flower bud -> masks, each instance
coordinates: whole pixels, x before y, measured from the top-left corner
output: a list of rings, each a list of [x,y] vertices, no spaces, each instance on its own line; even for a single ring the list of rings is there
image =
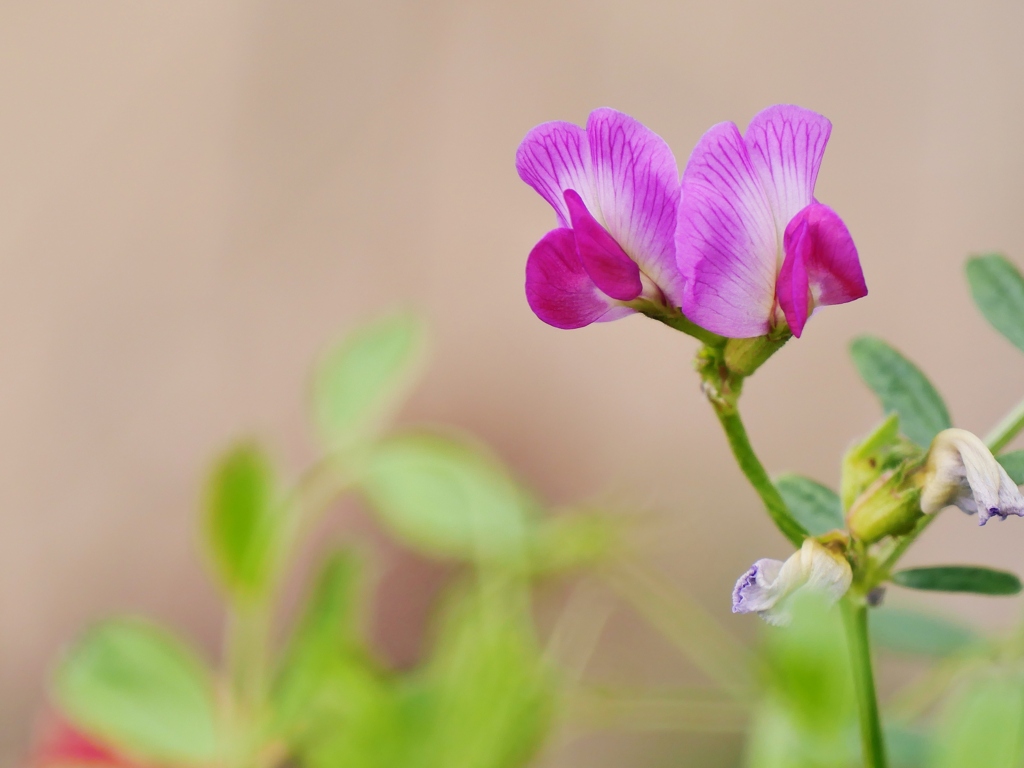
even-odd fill
[[[939,433],[932,442],[921,480],[921,510],[928,515],[952,504],[969,514],[979,513],[979,525],[984,525],[991,516],[1003,518],[1011,514],[1024,517],[1024,496],[981,439],[966,430],[948,429]]]
[[[847,514],[847,527],[853,537],[865,543],[873,543],[887,536],[908,533],[922,515],[920,509],[921,490],[910,485],[902,471],[889,471],[884,473],[855,500]]]
[[[790,621],[791,615],[786,606],[787,598],[798,590],[805,587],[822,593],[832,601],[838,601],[848,590],[852,581],[852,571],[846,557],[809,537],[803,543],[802,547],[784,562],[772,559],[760,559],[738,580],[734,589],[732,612],[737,613],[756,613],[770,624],[785,625]]]

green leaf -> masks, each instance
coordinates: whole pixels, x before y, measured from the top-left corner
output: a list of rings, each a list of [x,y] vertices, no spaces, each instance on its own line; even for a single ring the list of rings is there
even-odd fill
[[[1024,720],[1024,683],[1018,670],[994,668],[984,672],[956,693],[945,708],[935,732],[935,747],[930,765],[940,768],[1018,768],[1022,759],[1022,724]]]
[[[905,435],[921,446],[928,446],[937,433],[952,426],[946,406],[936,390],[920,370],[896,350],[880,339],[868,336],[862,336],[854,340],[850,347],[851,355],[861,377],[879,398],[886,413],[898,412],[901,427]]]
[[[142,762],[171,766],[201,766],[214,764],[218,756],[218,742],[212,686],[203,664],[192,652],[166,631],[138,619],[119,619],[104,623],[87,632],[71,649],[57,671],[54,683],[54,693],[61,709],[77,726]]]
[[[332,449],[341,449],[373,435],[380,425],[401,402],[414,381],[423,349],[423,333],[420,323],[414,315],[402,313],[387,317],[358,329],[325,356],[314,375],[312,405],[315,422],[326,445]]]
[[[448,598],[429,662],[422,681],[429,706],[423,737],[417,750],[421,766],[473,766],[477,768],[517,768],[529,764],[553,726],[555,695],[552,679],[533,629],[527,592],[513,578],[454,591]]]
[[[992,254],[968,259],[966,272],[972,295],[977,306],[990,324],[1020,350],[1024,351],[1024,279],[1017,267],[1002,255]]]
[[[361,480],[364,493],[385,524],[404,541],[426,553],[443,557],[521,562],[525,554],[527,515],[532,509],[527,497],[495,460],[468,441],[421,432],[401,435],[381,441],[369,455]]]
[[[870,617],[870,629],[872,640],[879,646],[898,653],[939,658],[958,653],[982,642],[981,638],[969,627],[939,616],[908,609],[887,606],[872,611]]]
[[[996,457],[998,462],[1002,465],[1015,484],[1020,485],[1024,485],[1024,450],[1019,450],[1000,455]]]
[[[596,512],[573,512],[552,517],[539,521],[531,527],[530,551],[532,563],[531,568],[534,575],[545,576],[559,574],[568,571],[593,566],[605,560],[618,549],[623,535],[624,523],[622,519]]]
[[[218,576],[230,594],[243,597],[253,597],[263,594],[268,588],[273,569],[281,518],[277,504],[274,478],[269,460],[256,444],[243,443],[230,450],[214,467],[207,485],[204,526],[207,541]]]
[[[841,503],[837,494],[825,486],[815,481],[796,474],[784,474],[775,479],[775,485],[794,517],[813,536],[821,535],[837,528],[841,529],[845,526]]]
[[[343,550],[334,552],[327,558],[315,583],[301,619],[289,644],[274,693],[275,711],[279,721],[278,728],[287,731],[300,727],[311,728],[324,717],[321,710],[327,709],[329,714],[331,693],[328,687],[334,684],[339,673],[337,667],[339,660],[362,655],[361,640],[358,630],[359,565],[354,555]]]
[[[966,592],[993,595],[1011,595],[1019,593],[1022,587],[1020,579],[1013,573],[983,567],[969,566],[940,566],[907,569],[893,573],[891,577],[892,582],[903,587],[921,590],[953,592]]]

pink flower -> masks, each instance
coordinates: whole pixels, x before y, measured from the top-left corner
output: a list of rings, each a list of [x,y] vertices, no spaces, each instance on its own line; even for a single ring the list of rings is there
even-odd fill
[[[526,271],[526,293],[531,309],[545,322],[560,328],[576,328],[622,317],[646,302],[676,309],[682,304],[683,284],[675,258],[675,229],[680,190],[677,166],[672,152],[661,138],[629,116],[605,107],[591,112],[585,129],[566,122],[548,122],[531,130],[520,145],[516,159],[518,174],[555,209],[560,227],[547,233],[529,254]]]
[[[102,768],[141,768],[140,764],[128,758],[81,731],[60,718],[48,727],[44,736],[37,745],[30,761],[30,768],[57,768],[70,766]]]
[[[676,237],[676,254],[685,284],[682,308],[689,319],[712,332],[739,339],[767,334],[786,321],[795,336],[800,337],[808,317],[818,306],[844,303],[866,296],[867,290],[855,245],[844,223],[832,209],[816,201],[812,192],[832,126],[825,117],[795,106],[780,105],[767,108],[754,117],[743,137],[734,123],[720,123],[705,133],[694,150],[684,171]]]

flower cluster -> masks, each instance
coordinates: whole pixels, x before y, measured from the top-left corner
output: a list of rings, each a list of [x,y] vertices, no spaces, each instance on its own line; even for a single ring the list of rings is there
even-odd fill
[[[674,155],[661,138],[631,117],[610,109],[595,109],[584,128],[565,122],[548,122],[528,132],[515,157],[519,175],[555,209],[559,227],[547,233],[529,254],[526,271],[526,294],[532,310],[544,321],[559,328],[576,328],[651,308],[679,312],[705,330],[731,338],[755,338],[786,327],[799,338],[810,314],[819,306],[846,303],[865,296],[867,291],[856,248],[844,223],[833,210],[814,199],[814,185],[832,126],[825,117],[795,106],[773,106],[756,115],[743,136],[733,122],[713,126],[696,144],[680,180]]]

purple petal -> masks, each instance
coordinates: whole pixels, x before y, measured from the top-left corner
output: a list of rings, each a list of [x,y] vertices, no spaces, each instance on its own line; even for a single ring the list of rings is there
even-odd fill
[[[681,306],[683,282],[675,257],[675,233],[680,192],[678,169],[673,153],[662,138],[633,118],[612,109],[602,108],[590,113],[586,129],[592,164],[598,209],[588,206],[615,240],[659,287],[673,306]]]
[[[630,301],[638,297],[643,289],[638,266],[589,212],[579,195],[574,190],[566,190],[564,196],[570,215],[573,230],[575,234],[577,251],[583,266],[599,289],[612,298],[624,301]]]
[[[583,267],[578,255],[574,233],[571,229],[562,228],[549,231],[533,249],[528,258],[526,269],[526,292],[529,306],[541,320],[555,327],[566,329],[579,328],[594,322],[616,319],[634,310],[614,303],[598,289]]]
[[[685,281],[683,310],[687,317],[708,330],[730,337],[751,337],[768,333],[774,305],[779,239],[769,202],[738,129],[731,123],[722,123],[709,130],[697,144],[684,171],[676,237],[677,259]]]
[[[752,162],[759,175],[772,207],[779,232],[784,231],[793,216],[812,202],[816,178],[831,130],[831,122],[815,112],[791,105],[777,105],[764,110],[754,117],[748,127],[745,138]]]
[[[760,559],[736,582],[732,595],[732,613],[749,613],[771,610],[782,596],[782,590],[777,588],[779,578],[784,562],[772,559]]]
[[[595,210],[596,202],[586,133],[582,128],[567,122],[556,121],[542,124],[531,130],[520,144],[516,157],[516,166],[521,179],[532,187],[555,209],[560,225],[567,228],[570,224],[570,217],[563,198],[564,189],[572,189],[578,192],[589,208]]]
[[[818,306],[846,303],[865,296],[867,289],[855,245],[844,223],[832,209],[820,203],[812,203],[796,214],[785,231],[784,246],[786,256],[779,274],[777,292],[779,303],[795,336],[799,337],[810,313]]]

